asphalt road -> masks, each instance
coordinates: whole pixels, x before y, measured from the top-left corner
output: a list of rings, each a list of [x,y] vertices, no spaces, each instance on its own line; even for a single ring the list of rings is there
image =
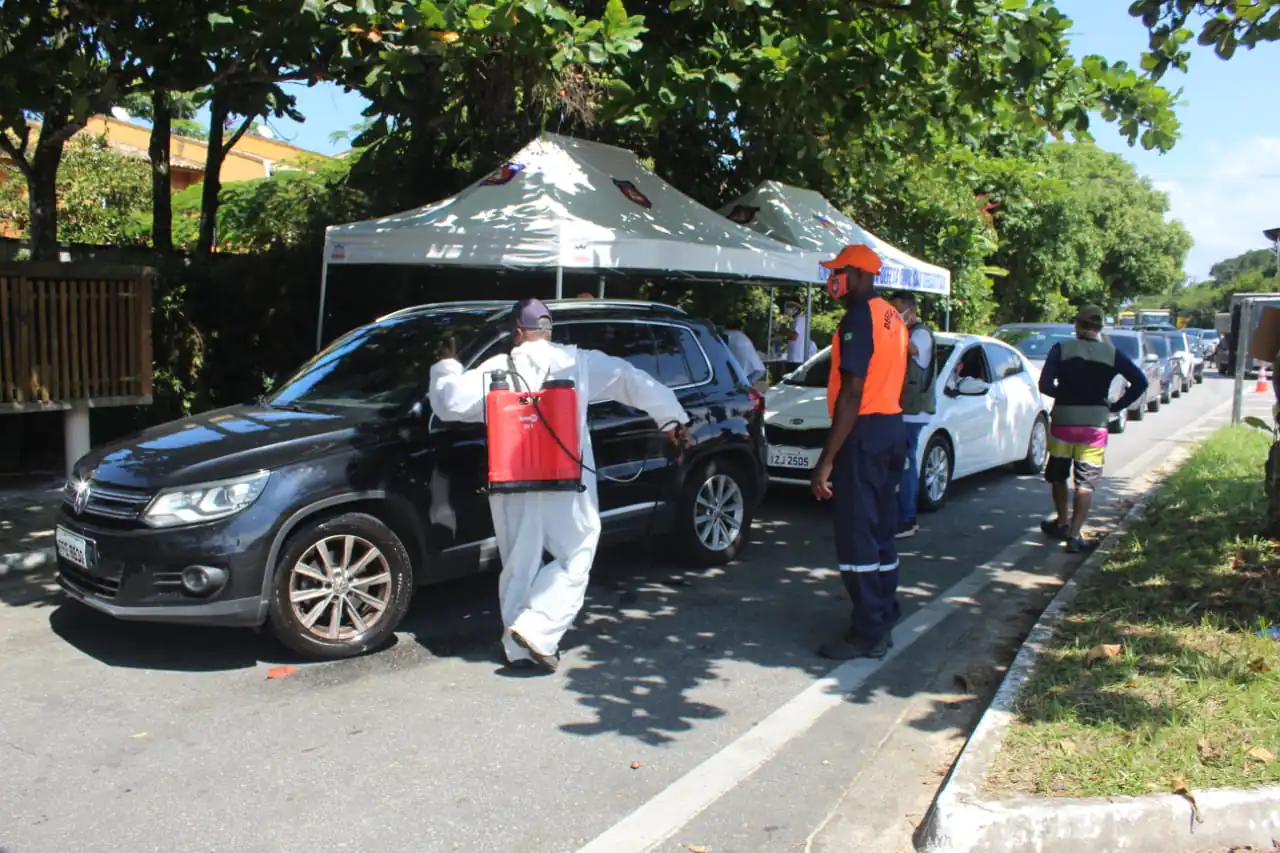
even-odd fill
[[[713,853],[801,849],[848,786],[853,772],[894,723],[893,694],[862,689],[858,701],[842,701],[850,686],[877,678],[875,665],[844,666],[833,681],[814,648],[842,627],[845,611],[826,512],[801,490],[780,488],[767,499],[742,562],[718,571],[684,571],[643,550],[599,555],[589,598],[558,675],[538,678],[505,676],[491,659],[498,623],[493,578],[422,590],[394,647],[357,661],[302,665],[264,636],[243,632],[122,624],[58,599],[0,610],[0,847],[8,853],[155,851],[505,851],[563,853],[699,847]],[[888,664],[909,681],[941,647],[956,643],[940,597],[950,587],[974,619],[1003,619],[964,590],[976,567],[1016,561],[1024,575],[1049,559],[1026,539],[1050,504],[1043,483],[1001,471],[959,482],[943,511],[923,518],[922,534],[903,545],[905,647]],[[1231,384],[1214,378],[1113,440],[1107,466],[1124,480],[1145,474],[1190,422],[1225,416]],[[288,678],[267,679],[269,668],[296,663]]]

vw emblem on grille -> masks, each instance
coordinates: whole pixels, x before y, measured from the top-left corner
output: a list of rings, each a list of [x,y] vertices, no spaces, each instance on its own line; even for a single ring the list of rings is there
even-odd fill
[[[804,420],[801,418],[793,418],[790,422],[794,425],[800,425],[804,423]]]
[[[76,514],[81,515],[84,511],[90,498],[91,488],[90,484],[86,481],[82,481],[76,485],[75,493],[73,499],[73,507]]]

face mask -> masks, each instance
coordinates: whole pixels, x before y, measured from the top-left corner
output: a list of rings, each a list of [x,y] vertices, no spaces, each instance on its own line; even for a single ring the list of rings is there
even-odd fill
[[[827,281],[827,293],[834,299],[838,301],[844,297],[849,291],[849,283],[848,276],[843,273],[835,273],[830,276]]]

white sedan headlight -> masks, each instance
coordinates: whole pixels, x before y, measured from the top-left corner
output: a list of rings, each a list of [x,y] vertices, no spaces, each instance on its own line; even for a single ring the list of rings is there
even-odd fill
[[[251,475],[223,481],[171,489],[160,492],[151,502],[141,518],[150,527],[161,528],[195,524],[226,518],[245,509],[259,497],[268,482],[270,472],[262,471]]]

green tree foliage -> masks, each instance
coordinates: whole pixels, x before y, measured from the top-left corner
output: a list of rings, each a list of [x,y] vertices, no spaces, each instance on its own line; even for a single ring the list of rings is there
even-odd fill
[[[104,34],[111,30],[67,0],[6,0],[0,4],[0,153],[6,153],[26,182],[31,256],[39,261],[57,257],[57,176],[65,145],[95,113],[104,111],[127,93],[140,70],[130,55]],[[39,121],[38,132],[31,124]]]
[[[1211,279],[1188,286],[1180,283],[1159,294],[1143,298],[1134,302],[1137,307],[1171,307],[1181,316],[1187,317],[1192,326],[1211,328],[1217,313],[1229,310],[1232,295],[1239,293],[1275,292],[1280,289],[1275,255],[1272,250],[1258,249],[1215,263],[1210,270]]]
[[[999,321],[1063,319],[1081,302],[1094,302],[1113,309],[1136,295],[1165,292],[1183,278],[1182,265],[1191,246],[1191,237],[1180,223],[1167,221],[1168,200],[1118,155],[1106,153],[1090,143],[1053,143],[1036,157],[1025,159],[988,158],[974,164],[983,193],[992,205],[999,246],[991,261],[1009,272],[995,281],[994,293]]]
[[[1240,46],[1251,49],[1259,44],[1280,39],[1280,4],[1272,0],[1136,0],[1130,4],[1130,14],[1140,19],[1150,32],[1149,49],[1141,64],[1157,80],[1171,67],[1185,71],[1190,57],[1189,44],[1193,38],[1201,45],[1211,46],[1220,58],[1229,60]],[[1199,22],[1200,30],[1198,35],[1192,26]]]
[[[268,178],[230,184],[223,188],[218,211],[217,239],[220,250],[232,252],[264,252],[288,248],[315,248],[323,239],[324,228],[330,224],[360,219],[368,209],[368,197],[348,181],[352,159],[350,155],[341,159],[309,158],[300,161],[294,169],[281,169]],[[174,244],[188,250],[194,250],[200,237],[198,228],[202,199],[201,188],[192,186],[175,197]]]
[[[150,169],[147,163],[112,150],[104,137],[88,137],[81,135],[66,145],[58,175],[57,192],[58,233],[64,242],[92,245],[107,245],[133,242],[133,218],[149,212],[150,200],[148,178]],[[8,180],[0,183],[0,220],[21,233],[27,232],[31,225],[25,185],[17,168],[0,166],[6,171]]]
[[[1275,279],[1277,272],[1276,257],[1272,249],[1256,249],[1244,253],[1238,256],[1218,262],[1210,268],[1210,277],[1222,286],[1231,286],[1238,278],[1254,272],[1259,280]]]
[[[1095,56],[1074,60],[1068,46],[1070,21],[1047,0],[283,0],[4,0],[0,5],[0,119],[29,186],[44,186],[56,171],[62,142],[93,112],[124,102],[152,120],[152,221],[133,228],[208,256],[215,248],[266,254],[274,290],[266,302],[308,311],[320,265],[313,252],[324,225],[406,208],[444,197],[489,170],[544,129],[594,139],[634,149],[671,183],[708,205],[717,205],[767,178],[819,190],[875,233],[953,273],[952,326],[981,332],[1000,320],[1059,317],[1085,298],[1109,304],[1171,286],[1186,250],[1185,232],[1165,222],[1167,202],[1120,161],[1087,145],[1090,116],[1102,115],[1133,144],[1166,151],[1178,136],[1171,94],[1155,82],[1159,68],[1136,69]],[[284,83],[333,81],[372,101],[349,161],[222,188],[217,179],[225,153],[261,116],[299,115]],[[221,269],[246,273],[255,257],[201,257],[167,285],[156,333],[175,389],[188,400],[206,358],[260,357],[239,346],[235,322],[255,323],[220,284]],[[212,113],[205,184],[178,197],[174,221],[167,225],[169,140],[193,105],[180,94],[196,92]],[[770,299],[759,289],[644,285],[646,291],[721,318],[734,313],[771,321]],[[32,115],[54,128],[44,160],[23,134]],[[829,332],[836,308],[818,295],[815,331]],[[56,192],[32,200],[31,211],[52,211]],[[940,325],[945,307],[937,301],[927,307]],[[219,364],[208,375],[236,373]]]
[[[860,146],[839,159],[841,173],[833,183],[837,189],[830,194],[832,202],[847,210],[854,219],[909,253],[952,271],[951,328],[976,331],[989,329],[995,309],[992,299],[993,279],[1005,272],[988,262],[999,244],[994,222],[983,212],[984,201],[977,199],[971,166],[975,158],[958,145],[934,158],[911,156],[885,160],[878,151]],[[945,318],[945,304],[933,299],[932,320],[941,328]]]
[[[198,140],[208,139],[208,128],[196,119],[200,108],[207,99],[206,93],[165,91],[164,96],[164,105],[170,117],[172,134]],[[155,123],[156,111],[153,96],[135,92],[122,100],[120,104],[132,117],[148,124]]]

